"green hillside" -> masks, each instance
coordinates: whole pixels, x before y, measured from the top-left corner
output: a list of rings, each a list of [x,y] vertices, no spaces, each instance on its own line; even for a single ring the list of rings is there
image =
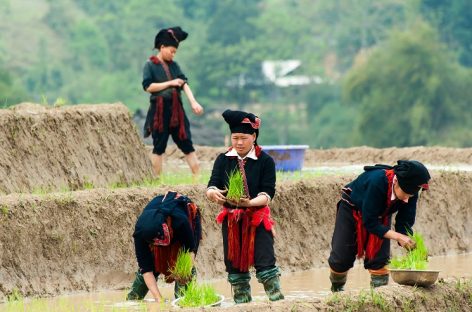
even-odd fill
[[[165,1],[135,0],[100,1],[96,0],[0,0],[0,106],[5,107],[24,100],[52,105],[56,102],[72,104],[87,103],[123,102],[133,113],[136,109],[147,110],[148,100],[141,87],[142,65],[152,53],[154,35],[160,28],[180,25],[191,34],[181,45],[176,58],[187,77],[198,101],[205,107],[207,114],[201,118],[189,117],[201,126],[200,131],[224,129],[218,114],[228,107],[250,110],[263,117],[264,129],[260,141],[265,144],[308,144],[313,147],[351,146],[355,145],[390,146],[433,145],[472,146],[470,98],[472,55],[472,3],[465,0],[454,0],[445,5],[442,1],[426,0],[407,2],[392,0],[349,0],[345,1],[221,0],[200,1],[192,0]],[[286,87],[262,73],[263,61],[298,60],[301,65],[280,79],[294,82],[300,77],[310,82]]]

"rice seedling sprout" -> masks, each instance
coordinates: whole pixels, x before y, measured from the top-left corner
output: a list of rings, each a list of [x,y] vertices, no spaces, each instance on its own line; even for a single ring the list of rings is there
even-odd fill
[[[407,252],[405,256],[398,257],[394,257],[390,262],[390,268],[395,269],[402,269],[423,270],[427,269],[428,261],[428,252],[426,247],[424,243],[424,240],[421,234],[417,233],[412,234],[408,233],[409,237],[416,242],[416,248]]]
[[[238,201],[243,197],[244,193],[244,184],[243,179],[241,173],[238,169],[234,169],[229,175],[228,186],[228,191],[226,197],[230,200],[234,201]]]
[[[194,278],[182,292],[182,297],[179,301],[179,305],[183,307],[198,307],[210,305],[219,301],[219,297],[214,287],[208,284],[198,284]]]
[[[173,268],[169,269],[174,278],[180,281],[190,281],[192,277],[192,271],[193,263],[191,254],[192,253],[182,248],[183,249],[180,249],[178,253],[176,262]]]

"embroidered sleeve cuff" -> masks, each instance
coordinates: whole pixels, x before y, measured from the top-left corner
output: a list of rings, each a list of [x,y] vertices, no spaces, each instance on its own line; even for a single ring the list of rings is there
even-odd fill
[[[263,195],[267,197],[268,201],[267,204],[269,204],[271,200],[271,199],[270,195],[265,192],[261,192],[256,195],[258,196]]]

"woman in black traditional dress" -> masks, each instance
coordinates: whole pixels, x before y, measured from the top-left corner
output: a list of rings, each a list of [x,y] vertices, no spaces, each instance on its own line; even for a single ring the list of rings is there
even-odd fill
[[[200,116],[203,112],[203,108],[196,100],[187,82],[187,78],[182,72],[178,64],[173,59],[181,42],[187,38],[188,34],[179,27],[173,27],[160,30],[155,37],[154,48],[158,50],[157,55],[151,56],[144,66],[142,86],[144,90],[150,94],[150,106],[147,115],[144,130],[144,136],[146,137],[152,134],[154,148],[152,152],[151,159],[154,171],[159,176],[162,171],[162,156],[166,149],[168,139],[170,134],[178,147],[185,155],[186,161],[195,177],[199,172],[199,164],[191,138],[190,125],[182,104],[181,91],[183,90],[187,97],[194,113]]]
[[[257,138],[259,133],[260,119],[253,114],[239,111],[226,110],[223,115],[231,130],[231,147],[227,152],[219,155],[215,161],[206,195],[209,200],[222,205],[222,209],[216,220],[222,225],[224,257],[228,279],[233,289],[233,298],[236,303],[251,302],[250,278],[249,267],[254,266],[256,270],[256,276],[259,282],[263,284],[266,293],[271,301],[279,300],[285,298],[280,290],[279,271],[275,264],[273,221],[270,214],[269,204],[275,193],[276,174],[274,160],[257,145]],[[229,174],[235,170],[239,170],[243,176],[245,196],[236,201],[231,201],[225,197]]]

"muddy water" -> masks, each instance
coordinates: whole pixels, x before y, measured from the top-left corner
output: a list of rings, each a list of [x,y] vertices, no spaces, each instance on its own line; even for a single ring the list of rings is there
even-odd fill
[[[129,302],[124,300],[127,291],[107,291],[105,292],[76,294],[51,298],[29,300],[28,298],[22,302],[4,304],[0,305],[0,311],[43,311],[47,310],[56,311],[161,311],[169,309],[171,305],[170,299],[161,304],[148,301],[140,302]],[[331,294],[329,290],[330,285],[328,277],[329,268],[318,268],[307,271],[283,274],[281,280],[282,289],[287,299],[301,299],[309,297],[325,297]],[[470,254],[430,257],[429,270],[441,270],[439,278],[454,277],[465,277],[472,278],[472,253]],[[362,263],[356,262],[355,267],[349,272],[346,290],[355,291],[368,288],[370,277],[367,271],[363,269]],[[225,279],[207,281],[215,286],[218,292],[226,297],[223,306],[229,306],[233,304],[231,298],[231,288]],[[251,282],[253,301],[263,301],[267,300],[262,287],[253,276]],[[164,298],[173,298],[173,289],[172,285],[163,284],[160,288]]]

